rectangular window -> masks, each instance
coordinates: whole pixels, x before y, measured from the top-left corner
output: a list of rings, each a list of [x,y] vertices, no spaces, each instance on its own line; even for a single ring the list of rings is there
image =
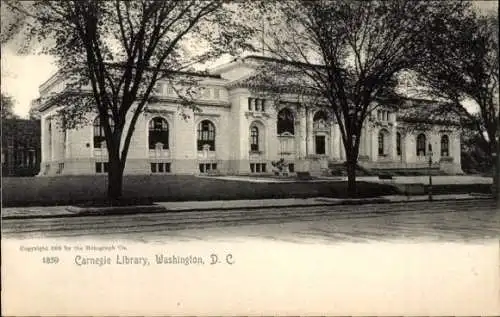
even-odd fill
[[[264,173],[266,173],[266,164],[264,163],[262,163],[262,170],[260,170]]]
[[[252,98],[248,98],[248,110],[251,111],[252,111]]]
[[[102,173],[102,166],[100,162],[96,162],[95,165],[96,174],[97,173]]]
[[[262,112],[265,112],[265,100],[262,100],[261,109]]]
[[[151,166],[151,171],[152,173],[156,173],[157,169],[156,163],[152,163],[150,164]]]
[[[319,135],[315,136],[316,154],[323,155],[321,154],[325,154],[325,136],[322,136]]]
[[[261,172],[261,164],[256,164],[256,172],[259,173]]]
[[[289,172],[292,172],[293,174],[294,170],[294,164],[292,163],[288,165]]]
[[[64,163],[59,163],[58,166],[57,174],[61,174],[64,168]]]
[[[250,163],[250,167],[251,173],[254,173],[255,171],[255,163]]]
[[[204,173],[205,171],[205,167],[204,169],[205,165],[203,164],[199,164],[199,167],[200,173]]]
[[[162,163],[158,163],[158,171],[159,173],[163,173],[164,171],[164,164]]]
[[[166,173],[170,173],[171,171],[171,163],[164,163],[165,165],[165,171]]]
[[[217,170],[217,164],[216,163],[212,163],[211,168],[213,170]]]

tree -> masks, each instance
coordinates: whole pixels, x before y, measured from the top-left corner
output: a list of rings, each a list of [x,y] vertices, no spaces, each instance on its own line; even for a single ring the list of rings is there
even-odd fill
[[[236,54],[242,48],[251,48],[244,43],[251,37],[252,29],[246,26],[235,14],[249,5],[218,0],[158,1],[143,0],[137,1],[119,1],[77,0],[73,1],[35,1],[28,10],[19,3],[9,2],[10,7],[31,17],[31,23],[26,33],[29,40],[37,40],[44,44],[45,52],[56,57],[60,68],[67,78],[65,91],[42,102],[65,106],[59,113],[65,129],[85,120],[86,113],[97,112],[104,130],[109,159],[108,181],[108,197],[113,200],[121,197],[124,170],[131,139],[138,118],[149,102],[154,101],[154,89],[159,79],[172,80],[181,73],[186,82],[190,82],[189,73],[184,72],[193,64],[205,62],[224,53]],[[190,101],[185,95],[183,99],[186,104]]]
[[[8,96],[3,93],[1,93],[1,118],[2,120],[7,119],[14,119],[19,117],[13,112],[13,108],[14,104],[12,98]]]
[[[449,17],[457,17],[471,5],[466,2],[443,1],[435,2],[402,0],[396,1],[307,1],[297,0],[275,4],[268,22],[274,26],[268,28],[263,37],[264,46],[272,56],[288,62],[284,67],[282,63],[267,72],[269,78],[262,81],[264,86],[278,91],[284,91],[284,87],[296,86],[294,93],[305,94],[309,100],[331,110],[339,126],[347,158],[348,190],[350,195],[356,194],[356,167],[358,159],[361,132],[364,122],[378,106],[398,106],[395,92],[400,74],[415,68],[429,52],[425,44],[434,40],[443,40],[436,37],[434,27],[437,20],[447,23]]]
[[[490,166],[495,165],[493,159],[495,155],[499,158],[500,146],[498,139],[500,131],[499,94],[498,27],[498,16],[482,16],[473,11],[469,11],[467,15],[460,17],[447,26],[443,24],[438,25],[440,29],[452,30],[450,40],[445,43],[428,43],[432,55],[418,68],[419,81],[426,89],[425,93],[447,101],[446,106],[437,110],[443,112],[452,112],[461,115],[464,127],[473,129],[477,135],[477,146],[486,153]],[[465,102],[470,99],[477,107],[478,112],[472,112],[467,109]],[[497,181],[500,170],[500,160],[497,160],[496,165],[495,181]],[[500,187],[497,186],[496,194],[500,194]]]

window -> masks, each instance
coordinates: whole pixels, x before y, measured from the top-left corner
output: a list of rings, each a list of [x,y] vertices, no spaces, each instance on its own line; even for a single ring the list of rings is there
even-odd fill
[[[288,108],[285,108],[280,111],[279,110],[277,121],[277,133],[279,134],[286,133],[294,134],[294,117],[292,113]]]
[[[383,132],[381,130],[378,135],[378,154],[379,156],[383,156],[385,155],[384,150],[384,137],[385,137]]]
[[[293,173],[294,171],[294,165],[295,164],[292,163],[288,164],[288,168],[289,172]]]
[[[197,139],[197,147],[198,151],[202,151],[204,145],[209,145],[209,150],[211,151],[215,151],[215,127],[213,123],[208,120],[204,120],[198,124]]]
[[[217,163],[200,163],[199,166],[200,173],[207,173],[211,171],[216,171],[217,169]]]
[[[174,87],[172,86],[168,86],[167,91],[167,95],[171,95],[170,96],[175,94]]]
[[[251,173],[266,173],[266,163],[250,163],[250,169]]]
[[[419,134],[417,137],[417,142],[416,146],[417,156],[425,156],[426,154],[426,136],[423,134]]]
[[[441,156],[445,157],[449,156],[449,138],[447,135],[443,135],[441,139]]]
[[[319,111],[314,115],[313,120],[313,128],[316,129],[325,129],[327,126],[327,117],[324,111]]]
[[[396,135],[396,144],[397,152],[397,156],[401,156],[402,153],[401,148],[401,135],[402,134],[398,133]]]
[[[100,148],[104,145],[105,147],[105,140],[106,142],[105,136],[104,127],[101,126],[101,123],[99,115],[94,121],[93,126],[94,130],[94,134],[93,139],[94,148]],[[114,124],[114,123],[111,119],[109,123],[111,130],[113,130]]]
[[[265,110],[265,99],[252,98],[248,98],[248,110],[251,111],[255,111],[264,112]]]
[[[163,149],[169,149],[169,134],[168,125],[167,121],[163,118],[159,117],[156,117],[149,121],[149,133],[148,137],[149,145],[149,149],[156,149],[158,145]]]
[[[254,126],[251,128],[250,135],[251,140],[250,145],[250,150],[253,151],[259,151],[259,129],[255,126]]]
[[[325,136],[323,135],[316,135],[315,138],[315,150],[316,154],[322,155],[326,153],[325,148]]]
[[[154,162],[156,163],[151,163],[151,172],[154,173],[170,173],[171,169],[171,163],[163,162]]]
[[[260,111],[261,100],[259,99],[255,99],[255,111]]]
[[[95,165],[95,169],[96,173],[106,173],[108,172],[109,164],[108,162],[96,162]]]
[[[64,168],[64,163],[58,163],[58,168],[56,172],[56,174],[61,174]]]

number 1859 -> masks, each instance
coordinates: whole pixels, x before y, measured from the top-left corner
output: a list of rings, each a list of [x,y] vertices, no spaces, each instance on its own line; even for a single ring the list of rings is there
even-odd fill
[[[42,261],[44,262],[42,263],[49,264],[57,264],[59,262],[59,258],[57,257],[43,257]]]

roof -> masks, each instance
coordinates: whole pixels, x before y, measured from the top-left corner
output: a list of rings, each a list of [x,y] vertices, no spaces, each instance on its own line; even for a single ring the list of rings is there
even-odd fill
[[[398,113],[398,120],[410,123],[429,123],[447,125],[461,125],[461,119],[459,115],[453,112],[447,110],[446,103],[431,100],[407,98],[402,98],[405,102],[402,107],[399,108]]]

